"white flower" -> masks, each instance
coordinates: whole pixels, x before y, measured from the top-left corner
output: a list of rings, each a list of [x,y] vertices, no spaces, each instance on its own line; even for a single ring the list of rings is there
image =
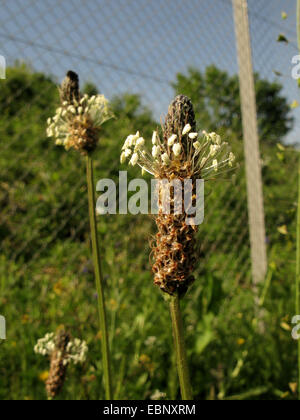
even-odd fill
[[[191,125],[190,124],[186,124],[184,128],[183,127],[182,135],[184,135],[190,132],[191,129]]]
[[[136,142],[140,137],[139,131],[136,131],[138,132],[134,135],[132,135],[132,134],[127,137],[122,148],[122,150],[124,150],[133,146],[137,143]]]
[[[76,130],[72,124],[76,117],[79,127],[84,128],[86,125],[86,118],[88,118],[91,128],[98,128],[108,119],[112,117],[112,113],[109,109],[108,102],[103,95],[98,95],[88,99],[88,96],[84,97],[80,102],[80,106],[76,100],[73,104],[70,104],[66,101],[64,101],[62,107],[57,108],[55,114],[52,119],[47,119],[48,126],[47,131],[47,135],[55,138],[57,145],[62,145],[67,149],[78,146],[81,148],[87,140],[84,138],[79,138],[78,133],[78,129]],[[94,148],[96,146],[97,140],[96,138],[95,141]]]
[[[214,132],[210,132],[212,133],[209,133],[208,137],[210,138],[212,142],[218,145],[222,144],[221,143],[221,139],[220,135],[219,135]]]
[[[53,127],[51,127],[51,126],[47,128],[47,137],[54,137],[55,133]]]
[[[214,145],[211,145],[210,148],[209,154],[212,158],[216,153],[216,150]]]
[[[193,147],[197,150],[199,150],[201,146],[200,142],[198,141],[197,141],[193,143]]]
[[[135,152],[136,151],[140,150],[144,145],[145,143],[145,141],[143,137],[139,137],[136,142],[135,148]]]
[[[62,362],[64,366],[71,362],[75,364],[84,362],[86,359],[86,354],[88,350],[88,346],[87,346],[86,342],[76,338],[68,343],[66,347],[66,352],[62,356],[62,351],[57,351],[57,355],[59,358],[63,356],[63,358]],[[47,333],[44,338],[39,339],[34,347],[34,352],[43,355],[51,355],[56,348],[58,350],[54,341],[54,335],[52,332],[51,334]]]
[[[126,161],[126,157],[125,152],[122,152],[120,159],[121,164],[122,164]]]
[[[203,168],[207,160],[208,159],[204,157],[204,159],[203,157],[200,164],[200,168]]]
[[[130,145],[135,145],[137,140],[140,138],[140,134],[138,130],[135,135],[132,136],[132,141],[131,139],[132,144]]]
[[[191,141],[188,150],[187,156],[185,156],[184,149],[180,142],[181,136],[173,134],[167,139],[167,149],[161,142],[158,133],[154,132],[152,138],[152,157],[147,150],[146,143],[142,137],[131,136],[128,137],[125,143],[126,147],[122,149],[121,158],[121,162],[124,162],[126,157],[131,156],[130,165],[134,166],[137,162],[142,169],[143,174],[147,172],[154,176],[160,176],[167,170],[171,172],[173,161],[175,166],[179,163],[185,163],[185,159],[192,164],[193,175],[199,175],[204,179],[209,179],[210,174],[215,171],[216,172],[225,166],[230,167],[235,159],[233,153],[231,153],[227,143],[222,141],[220,136],[215,133],[209,133],[204,132],[205,138],[198,141],[198,133],[191,132],[191,127],[188,123],[184,128],[183,133],[187,134]],[[134,153],[132,149],[135,143]],[[136,141],[132,139],[136,137]]]
[[[157,133],[158,132],[154,131],[152,137],[152,144],[155,145],[157,144]]]
[[[75,107],[71,105],[71,106],[68,107],[68,112],[69,110],[72,114],[76,114],[76,111]]]
[[[218,169],[218,163],[217,159],[214,159],[212,163],[213,168],[216,173]]]
[[[228,157],[229,161],[228,165],[231,167],[232,167],[232,165],[235,160],[235,155],[231,152],[230,151],[229,158]]]
[[[131,147],[133,135],[129,135],[126,139],[123,146],[122,150],[127,149],[125,148]]]
[[[162,162],[166,165],[168,165],[170,163],[170,159],[167,153],[165,153],[161,156]]]
[[[169,137],[168,142],[168,146],[173,146],[175,141],[177,137],[177,135],[173,134]]]
[[[131,158],[130,162],[129,163],[133,166],[135,166],[137,163],[139,159],[139,157],[137,153],[134,153]]]
[[[209,155],[212,157],[215,156],[220,147],[221,146],[215,145],[211,145],[210,147],[210,151]]]
[[[162,392],[158,391],[160,390],[155,390],[153,394],[150,396],[150,400],[160,400],[164,398],[166,398],[166,394]]]
[[[180,144],[179,143],[175,143],[177,144],[174,144],[172,149],[175,156],[178,157],[181,153],[182,149]]]
[[[159,157],[160,153],[161,153],[161,149],[160,146],[156,146],[154,145],[152,149],[152,156],[155,158]]]

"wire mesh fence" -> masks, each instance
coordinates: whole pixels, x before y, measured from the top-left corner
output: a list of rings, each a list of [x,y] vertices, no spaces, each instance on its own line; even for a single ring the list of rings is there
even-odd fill
[[[146,136],[163,121],[170,102],[177,93],[190,96],[194,104],[199,130],[216,131],[231,143],[240,164],[239,169],[220,184],[208,181],[205,187],[205,218],[199,230],[198,268],[195,276],[200,279],[213,273],[214,279],[224,280],[227,296],[221,314],[229,308],[225,305],[239,288],[251,289],[251,260],[245,172],[238,75],[238,66],[232,0],[188,0],[119,0],[105,1],[11,0],[1,1],[0,32],[0,53],[6,60],[6,80],[0,80],[0,265],[0,274],[21,288],[25,286],[34,287],[41,281],[41,294],[46,293],[43,278],[54,278],[54,293],[61,294],[60,277],[90,270],[86,245],[89,239],[84,164],[79,156],[62,153],[46,136],[46,122],[58,105],[57,86],[70,68],[80,75],[82,89],[89,93],[101,92],[111,100],[116,119],[104,127],[95,170],[97,179],[111,177],[117,180],[119,170],[124,170],[119,162],[119,152],[127,135],[137,129]],[[292,57],[297,54],[294,0],[248,0],[258,116],[258,123],[265,204],[266,242],[270,250],[276,242],[279,227],[285,236],[284,228],[295,216],[296,172],[288,174],[289,162],[282,171],[282,179],[288,176],[295,181],[283,197],[278,197],[270,180],[271,171],[265,146],[272,147],[275,158],[283,159],[279,145],[297,143],[300,132],[297,82],[291,77]],[[129,271],[124,261],[130,261],[130,270],[135,273],[142,269],[150,273],[148,237],[153,225],[149,217],[112,215],[99,219],[99,228],[103,242],[111,244],[105,249],[105,264],[109,274],[125,282]],[[141,288],[133,292],[140,296]],[[4,280],[0,288],[6,289]]]
[[[18,66],[23,62],[30,66],[33,72],[41,72],[58,82],[69,67],[77,70],[83,82],[91,82],[109,97],[121,96],[127,93],[140,95],[142,103],[153,112],[153,120],[159,122],[176,90],[176,81],[180,80],[178,74],[186,75],[189,67],[203,74],[208,66],[212,65],[228,73],[228,77],[237,74],[237,65],[232,5],[230,0],[219,0],[209,3],[202,1],[176,2],[163,1],[147,2],[113,0],[109,6],[103,1],[85,3],[46,1],[42,2],[28,1],[2,2],[0,49],[9,67]],[[2,185],[2,207],[1,224],[5,234],[1,242],[2,252],[8,252],[13,260],[20,258],[51,221],[65,204],[52,202],[48,210],[28,237],[16,242],[18,232],[32,217],[32,212],[38,215],[39,209],[43,207],[42,184],[29,182],[32,171],[43,160],[37,145],[43,143],[43,153],[52,148],[52,144],[43,140],[43,129],[47,112],[47,95],[53,95],[53,84],[44,85],[42,92],[34,91],[33,78],[28,76],[21,84],[11,87],[8,95],[2,101],[3,115],[13,102],[15,108],[10,119],[3,119],[1,126],[1,144],[1,153],[6,159],[1,169]],[[284,92],[291,104],[297,93],[295,82],[290,76],[291,57],[296,53],[296,35],[292,25],[285,26],[280,14],[283,6],[293,13],[293,2],[289,1],[284,5],[280,2],[250,1],[249,6],[254,67],[261,77],[271,81],[279,77]],[[202,245],[206,261],[216,249],[225,254],[232,246],[232,237],[243,263],[243,275],[249,272],[249,247],[246,208],[241,209],[240,201],[235,208],[230,208],[230,216],[226,211],[226,205],[217,215],[222,221],[222,227],[209,242],[204,239]],[[30,255],[28,262],[37,259],[66,227],[72,230],[71,238],[86,228],[86,222],[71,226],[72,215],[85,204],[84,199],[72,204],[72,210],[54,226],[46,240],[38,250]],[[15,203],[12,191],[16,194],[30,194],[37,202],[32,209],[23,209],[20,202]],[[223,200],[236,194],[246,194],[244,182],[240,181],[233,192],[231,185],[222,194]],[[186,77],[183,88],[197,96],[199,88],[191,78]],[[297,119],[299,110],[295,109],[296,124],[286,139],[290,142],[296,142],[298,133]],[[206,208],[205,224],[210,225],[216,215],[212,204]],[[11,181],[7,175],[17,161],[21,162],[17,177]],[[278,35],[284,31],[290,39],[288,45],[277,43]],[[60,181],[66,183],[75,178],[71,168]],[[39,102],[46,111],[35,115],[35,106]],[[18,120],[26,113],[31,116],[16,128]],[[228,228],[234,220],[235,231],[228,235]],[[82,182],[78,178],[78,184],[72,184],[73,189],[82,187]],[[41,129],[35,134],[32,125],[39,125]],[[30,141],[22,145],[23,139],[29,137]]]
[[[80,74],[82,82],[91,82],[110,98],[127,93],[140,95],[143,104],[152,111],[154,120],[159,122],[176,91],[172,87],[178,73],[185,74],[188,66],[203,71],[212,64],[232,74],[237,72],[233,23],[231,3],[225,2],[215,2],[213,6],[197,1],[183,3],[163,1],[150,2],[124,1],[113,1],[108,7],[106,2],[86,2],[83,6],[76,2],[28,2],[4,2],[2,6],[0,50],[10,68],[23,62],[30,66],[33,72],[41,72],[59,82],[68,68],[73,68]],[[12,261],[25,257],[27,263],[37,260],[66,229],[71,229],[70,238],[75,237],[87,227],[86,221],[77,224],[72,216],[85,204],[85,197],[73,204],[66,198],[71,210],[57,221],[57,217],[66,201],[55,203],[55,193],[46,213],[39,218],[39,211],[45,207],[43,200],[44,182],[31,182],[32,171],[36,170],[44,159],[36,145],[43,144],[43,154],[53,147],[51,142],[45,142],[43,133],[47,111],[34,115],[34,108],[40,100],[43,107],[47,108],[47,96],[52,95],[53,87],[51,83],[40,92],[30,93],[33,88],[33,78],[28,77],[20,86],[12,86],[9,96],[2,101],[2,109],[8,108],[12,102],[16,107],[11,118],[5,120],[1,126],[1,138],[7,138],[10,126],[16,125],[18,119],[27,113],[32,116],[24,121],[21,127],[13,127],[6,141],[1,142],[1,151],[6,160],[2,167],[2,207],[1,226],[6,231],[1,243],[2,252],[7,252]],[[225,253],[231,249],[231,238],[238,236],[235,246],[239,247],[244,273],[249,271],[249,248],[245,209],[231,209],[230,216],[225,217],[226,205],[217,217],[224,218],[223,231],[218,231],[213,239],[201,242],[206,259],[217,249]],[[65,171],[60,183],[70,184],[70,188],[79,189],[83,184],[78,176],[78,184],[72,182],[76,168],[71,168],[69,172]],[[31,208],[22,208],[22,202],[13,203],[14,194],[31,195],[35,203]],[[34,214],[40,221],[34,223],[27,237],[17,238],[23,226],[31,222]],[[36,250],[28,252],[37,239],[42,238],[45,228],[55,221],[50,234],[46,236]],[[17,178],[11,180],[7,175],[16,162],[20,162]],[[210,218],[215,218],[213,205],[206,210],[206,223],[210,225]],[[228,237],[226,224],[231,225],[233,219],[242,223],[235,223],[235,229]],[[236,194],[245,194],[244,185],[235,189]],[[228,190],[221,193],[224,201],[232,187],[228,185]],[[46,171],[49,177],[47,189],[51,189],[51,175]],[[32,125],[40,127],[37,134],[32,131]],[[23,144],[23,138],[30,139]],[[123,139],[117,138],[117,145]]]

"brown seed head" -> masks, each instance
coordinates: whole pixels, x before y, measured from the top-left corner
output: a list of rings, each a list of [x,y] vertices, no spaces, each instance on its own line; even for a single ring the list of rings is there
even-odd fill
[[[164,141],[166,145],[169,137],[173,134],[177,134],[179,139],[181,137],[181,133],[186,124],[191,124],[191,131],[196,132],[196,125],[195,116],[192,103],[190,99],[186,96],[182,95],[178,95],[174,99],[169,106],[167,115],[165,120],[164,129]],[[185,151],[187,148],[187,136],[183,136],[182,141],[182,145]]]
[[[68,104],[73,105],[75,101],[79,102],[80,98],[79,82],[79,78],[77,74],[71,70],[67,72],[66,76],[61,85],[60,89],[60,98],[62,103],[66,101]]]
[[[196,226],[191,226],[186,224],[186,214],[183,210],[182,214],[174,214],[174,209],[176,205],[174,198],[174,190],[171,189],[170,200],[170,214],[164,214],[161,203],[159,203],[159,213],[156,218],[156,222],[158,230],[153,247],[153,251],[154,263],[153,267],[154,277],[154,283],[159,286],[161,290],[171,295],[178,291],[179,295],[184,295],[194,280],[192,273],[195,263],[194,251],[195,243],[195,236]],[[185,153],[182,156],[178,161],[163,170],[159,177],[165,177],[170,181],[177,179],[183,183],[186,178],[194,177],[190,171],[190,162],[187,158],[188,142],[189,141],[188,135],[182,135],[183,128],[189,123],[192,131],[196,131],[195,117],[192,104],[189,98],[180,94],[170,104],[164,127],[164,142],[167,147],[169,137],[173,134],[177,134]],[[160,192],[164,195],[164,190]]]
[[[64,330],[59,330],[55,338],[55,348],[50,357],[50,367],[49,376],[46,382],[46,390],[49,398],[53,398],[58,395],[64,384],[67,366],[64,362],[66,353],[67,346],[70,340],[70,335]]]

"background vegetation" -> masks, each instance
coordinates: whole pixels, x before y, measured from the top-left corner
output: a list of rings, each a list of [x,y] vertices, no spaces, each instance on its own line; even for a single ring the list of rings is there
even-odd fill
[[[254,398],[273,399],[294,399],[297,374],[296,342],[291,339],[291,319],[294,313],[295,230],[297,158],[295,148],[283,146],[282,141],[293,125],[287,101],[283,96],[280,85],[263,80],[256,74],[256,87],[263,172],[268,251],[270,265],[266,281],[259,290],[260,306],[256,305],[251,283],[246,195],[241,134],[241,120],[237,76],[232,76],[214,67],[208,67],[204,73],[192,68],[186,75],[179,74],[173,84],[174,92],[188,94],[194,103],[200,129],[215,130],[229,139],[241,163],[240,169],[226,181],[206,185],[206,217],[199,230],[198,266],[195,283],[185,302],[184,312],[193,385],[196,399]],[[88,215],[85,189],[84,162],[76,153],[64,153],[45,137],[46,118],[54,113],[58,100],[57,87],[49,76],[35,72],[23,64],[8,69],[6,81],[1,82],[0,101],[0,200],[1,208],[0,231],[0,311],[7,319],[7,340],[0,343],[0,399],[45,399],[44,381],[49,367],[46,359],[34,354],[33,348],[38,338],[62,325],[69,329],[72,335],[88,341],[89,350],[87,362],[82,366],[69,369],[66,383],[59,399],[104,399],[101,359],[99,360],[101,335],[98,331],[95,290],[89,243]],[[179,397],[175,365],[169,350],[172,343],[168,307],[158,289],[153,287],[149,259],[149,237],[156,229],[150,217],[143,216],[119,215],[99,218],[99,229],[104,260],[115,395],[119,399],[153,399],[157,391],[164,392],[167,399]],[[127,134],[140,130],[147,139],[158,124],[138,96],[129,93],[113,98],[112,103],[116,118],[104,126],[100,144],[95,154],[97,180],[103,177],[118,179],[120,148]],[[98,91],[91,83],[83,88],[89,93]],[[132,171],[128,177],[137,175]]]

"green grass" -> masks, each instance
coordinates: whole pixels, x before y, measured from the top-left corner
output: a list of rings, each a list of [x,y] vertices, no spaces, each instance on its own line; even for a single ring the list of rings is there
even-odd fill
[[[1,125],[0,184],[1,219],[0,224],[0,312],[7,319],[7,340],[0,343],[0,399],[45,399],[44,374],[49,368],[47,358],[34,354],[33,347],[39,338],[63,325],[76,337],[87,341],[89,348],[86,364],[68,369],[66,384],[58,399],[104,399],[105,392],[101,359],[101,336],[98,330],[97,300],[90,249],[88,214],[84,161],[74,153],[66,153],[44,138],[46,118],[53,111],[43,103],[34,108],[34,115],[0,116],[9,126]],[[291,339],[291,320],[295,313],[295,254],[296,246],[297,155],[291,147],[286,153],[271,145],[262,145],[264,191],[269,261],[272,265],[272,276],[267,285],[261,284],[260,294],[264,299],[259,321],[256,316],[251,283],[246,194],[241,143],[232,136],[230,140],[241,164],[241,169],[228,181],[206,184],[205,222],[199,229],[198,267],[195,273],[196,281],[183,302],[182,310],[186,332],[186,344],[195,399],[297,399],[291,389],[297,381],[297,343]],[[98,228],[103,264],[112,364],[112,373],[115,399],[148,399],[158,390],[165,393],[167,398],[180,398],[173,346],[169,309],[160,292],[152,283],[149,240],[155,229],[154,221],[148,216],[102,216]],[[125,169],[119,163],[120,148],[127,134],[140,129],[147,139],[155,125],[147,112],[129,95],[119,111],[118,118],[105,126],[99,148],[95,155],[95,180],[106,177],[117,179],[119,170]],[[132,170],[129,176],[139,175]]]
[[[66,383],[60,399],[96,399],[105,397],[102,381],[102,367],[99,359],[100,345],[93,274],[87,243],[57,243],[47,257],[28,267],[26,271],[2,258],[1,263],[1,312],[7,316],[8,340],[1,344],[0,363],[0,399],[45,399],[44,383],[38,378],[48,367],[46,359],[33,353],[33,346],[38,338],[62,325],[70,329],[73,335],[86,340],[89,346],[88,358],[83,366],[69,369]],[[253,299],[249,284],[239,285],[228,297],[224,292],[221,278],[210,276],[198,277],[196,284],[188,295],[183,309],[187,334],[187,345],[195,398],[225,398],[233,395],[254,393],[263,386],[264,392],[256,397],[273,398],[288,392],[290,382],[296,382],[296,348],[291,340],[290,332],[279,327],[284,318],[289,325],[294,303],[290,293],[292,286],[278,271],[273,280],[271,289],[265,305],[265,333],[260,333],[253,309]],[[147,249],[135,258],[129,257],[127,241],[119,243],[122,238],[111,240],[111,246],[106,252],[107,296],[114,385],[118,392],[115,398],[128,399],[148,399],[157,389],[166,393],[167,398],[180,397],[177,376],[171,351],[172,338],[168,308],[160,293],[151,283],[151,275],[142,268],[147,265]],[[138,234],[145,239],[146,232],[131,229],[133,233],[125,239],[132,242]],[[242,365],[237,375],[236,370],[241,360]],[[286,398],[294,398],[290,391]],[[69,255],[74,257],[70,264]]]
[[[249,276],[239,275],[239,267],[234,267],[238,252],[224,253],[216,249],[203,268],[200,258],[195,284],[183,302],[183,311],[187,334],[187,346],[195,398],[229,398],[234,395],[243,398],[294,398],[288,384],[297,381],[297,347],[291,339],[291,332],[281,327],[282,322],[289,324],[294,313],[293,280],[293,238],[288,235],[281,242],[278,254],[273,253],[272,258],[276,266],[264,303],[264,332],[262,333],[255,315],[253,298]],[[0,312],[7,317],[7,340],[1,344],[0,363],[0,399],[42,399],[46,397],[41,375],[49,367],[46,359],[33,353],[33,347],[37,339],[63,324],[75,336],[86,340],[89,346],[88,359],[83,366],[69,369],[65,386],[60,399],[96,399],[105,397],[100,359],[101,337],[98,333],[97,310],[93,271],[88,240],[88,220],[86,220],[84,233],[77,239],[54,240],[37,259],[13,262],[3,253],[0,268]],[[176,368],[170,349],[173,345],[168,306],[158,290],[152,284],[149,261],[149,231],[154,231],[153,221],[146,216],[129,216],[103,216],[99,227],[104,264],[106,299],[108,303],[108,318],[112,359],[115,397],[123,399],[146,399],[158,390],[166,393],[166,398],[180,398]],[[233,278],[222,275],[222,267],[232,261],[227,270],[235,273]],[[202,226],[199,236],[200,243],[207,226]],[[217,261],[218,269],[213,269]]]

